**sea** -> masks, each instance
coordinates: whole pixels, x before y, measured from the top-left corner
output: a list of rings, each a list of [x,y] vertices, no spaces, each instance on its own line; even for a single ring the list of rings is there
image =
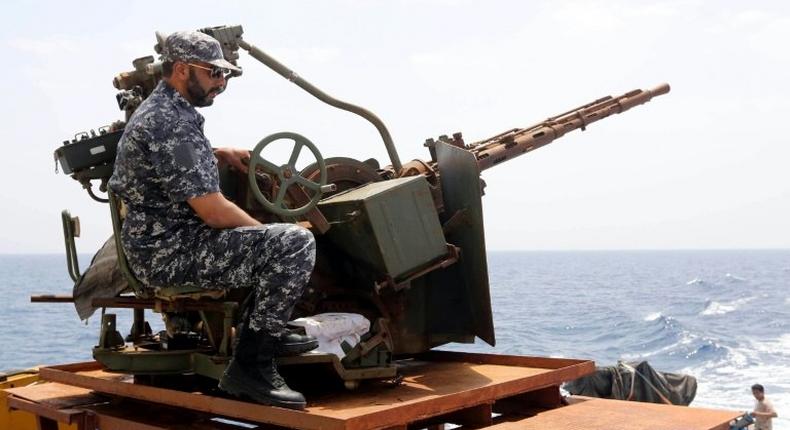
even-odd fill
[[[592,359],[601,367],[624,361],[647,360],[656,370],[689,374],[697,377],[698,391],[692,406],[747,411],[754,407],[750,386],[755,383],[763,384],[780,417],[774,420],[774,429],[790,429],[790,250],[687,250],[679,251],[493,251],[488,254],[490,286],[496,334],[496,347],[480,342],[468,345],[449,345],[444,348],[478,352]],[[97,341],[99,326],[98,315],[82,323],[71,304],[29,303],[31,294],[70,294],[73,283],[67,274],[64,255],[0,255],[0,372],[40,365],[91,360],[91,348]],[[131,312],[119,310],[119,327],[131,327]],[[158,317],[147,315],[155,330],[162,329]],[[80,255],[81,267],[86,267],[91,256]]]

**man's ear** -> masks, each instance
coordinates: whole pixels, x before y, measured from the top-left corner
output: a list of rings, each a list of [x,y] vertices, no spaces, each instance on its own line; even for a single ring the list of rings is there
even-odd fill
[[[189,76],[190,71],[189,70],[190,67],[185,63],[179,61],[174,64],[173,69],[173,76],[180,80],[188,80]]]

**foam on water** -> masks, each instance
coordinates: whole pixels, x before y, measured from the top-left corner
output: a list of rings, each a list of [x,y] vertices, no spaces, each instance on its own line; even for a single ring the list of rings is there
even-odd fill
[[[779,416],[774,422],[774,429],[790,428],[790,420],[787,416],[790,411],[790,357],[790,333],[777,338],[764,341],[749,341],[742,347],[730,350],[724,359],[705,362],[683,369],[684,372],[696,376],[700,382],[695,402],[697,406],[733,409],[752,410],[754,401],[749,388],[754,383],[762,383],[766,389],[766,395],[774,404]],[[702,381],[715,381],[715,383],[702,383]]]
[[[630,351],[622,354],[623,359],[634,361],[648,359],[670,357],[681,357],[685,359],[702,360],[711,358],[721,355],[724,351],[718,339],[704,335],[686,327],[679,321],[671,316],[664,315],[659,312],[650,315],[642,321],[650,323],[643,326],[632,334],[636,338],[640,339],[641,344],[637,347],[632,347]]]
[[[746,279],[735,275],[732,275],[731,273],[727,273],[726,272],[725,277],[728,281],[735,282],[742,282],[746,281]]]
[[[704,310],[699,315],[721,315],[726,314],[732,312],[736,310],[741,306],[755,299],[755,297],[748,297],[730,301],[725,301],[721,302],[717,301],[709,301]]]

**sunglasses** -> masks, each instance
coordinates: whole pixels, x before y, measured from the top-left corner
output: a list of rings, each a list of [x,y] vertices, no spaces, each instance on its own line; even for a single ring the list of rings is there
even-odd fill
[[[217,66],[207,67],[191,63],[185,63],[189,66],[209,71],[209,76],[214,79],[225,78],[229,77],[231,73],[231,70]]]

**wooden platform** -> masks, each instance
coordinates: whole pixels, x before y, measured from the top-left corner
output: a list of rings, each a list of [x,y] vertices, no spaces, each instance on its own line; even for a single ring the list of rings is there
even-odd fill
[[[633,402],[582,397],[577,397],[571,405],[542,412],[536,415],[509,422],[505,422],[488,428],[492,430],[543,430],[547,429],[566,430],[727,430],[729,422],[739,416],[740,412]]]
[[[592,372],[595,364],[591,361],[441,352],[431,352],[399,364],[404,378],[402,385],[368,384],[353,392],[339,391],[309,394],[307,411],[298,411],[264,406],[221,397],[214,393],[205,393],[133,384],[130,377],[104,371],[96,362],[41,368],[41,377],[50,383],[7,390],[10,407],[34,413],[51,426],[56,422],[70,423],[80,429],[171,429],[194,428],[198,429],[283,428],[312,429],[438,429],[448,422],[468,428],[633,429],[715,429],[732,419],[738,413],[594,399],[563,407],[559,391],[560,383]],[[247,427],[241,427],[226,419],[247,423]]]
[[[581,360],[443,352],[429,352],[397,363],[404,382],[397,386],[381,383],[364,384],[356,391],[304,392],[309,400],[307,410],[297,411],[260,405],[222,397],[215,393],[184,391],[132,383],[131,376],[104,371],[100,364],[94,362],[42,368],[39,373],[42,379],[62,384],[54,390],[72,390],[76,387],[130,400],[156,403],[167,407],[185,409],[204,414],[299,429],[351,430],[377,428],[401,428],[427,421],[473,423],[477,428],[491,424],[492,411],[502,408],[515,408],[533,400],[550,407],[560,406],[559,384],[593,372],[594,362]],[[53,404],[57,397],[36,392],[31,386],[8,391],[15,400],[15,407],[43,410],[79,409],[77,405]],[[72,392],[64,392],[64,397],[72,398]],[[65,419],[62,414],[54,418]]]

